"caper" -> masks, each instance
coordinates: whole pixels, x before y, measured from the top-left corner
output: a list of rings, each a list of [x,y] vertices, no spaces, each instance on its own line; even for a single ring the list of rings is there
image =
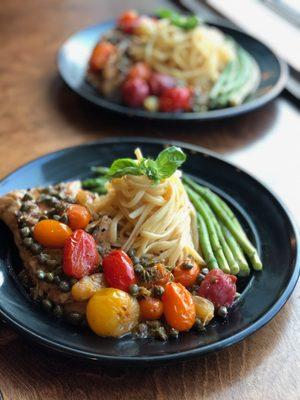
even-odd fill
[[[140,262],[140,261],[139,257],[135,256],[133,258],[132,256],[132,261],[134,265],[141,263]]]
[[[37,258],[39,262],[44,264],[44,262],[45,264],[48,258],[47,254],[43,253],[41,253],[37,255]]]
[[[61,201],[59,201],[55,206],[57,211],[60,212],[64,212],[66,210],[67,206],[66,204]]]
[[[163,295],[164,291],[164,288],[161,286],[154,286],[152,290],[154,296],[159,298]]]
[[[55,221],[60,221],[60,215],[56,214],[55,213],[52,217],[52,219],[57,220]]]
[[[192,263],[187,262],[182,264],[182,268],[187,270],[191,270],[194,266]]]
[[[48,271],[45,275],[45,281],[49,282],[47,283],[52,283],[54,281],[54,277],[53,273],[49,272]]]
[[[140,264],[136,264],[134,267],[134,271],[138,274],[142,274],[144,270],[143,266]]]
[[[60,289],[64,292],[69,292],[70,290],[70,284],[66,281],[60,281],[59,286]]]
[[[63,214],[60,218],[60,222],[61,222],[67,225],[69,222],[68,218],[66,214]]]
[[[174,328],[169,328],[167,331],[169,337],[172,338],[178,338],[179,333],[178,330],[177,330]]]
[[[201,273],[197,275],[196,282],[198,283],[202,282],[205,278],[205,275]]]
[[[53,310],[54,315],[58,318],[61,318],[63,315],[63,310],[62,306],[58,305],[56,305]]]
[[[53,284],[54,283],[57,285],[59,285],[61,281],[60,277],[58,276],[60,275],[55,275],[53,280]]]
[[[132,284],[131,286],[130,284],[129,291],[132,296],[137,296],[139,293],[140,288],[139,287],[137,284]]]
[[[18,224],[20,228],[27,227],[28,224],[26,219],[22,214],[18,219]]]
[[[24,202],[21,207],[20,210],[23,212],[28,212],[33,206],[34,205],[30,202]]]
[[[78,282],[78,280],[77,279],[72,277],[73,278],[70,278],[69,282],[71,286],[72,286]]]
[[[205,328],[203,322],[198,318],[197,317],[194,324],[194,328],[198,331],[202,331],[206,329]]]
[[[67,196],[69,197],[65,197],[65,199],[64,199],[67,203],[71,203],[71,204],[75,202],[74,198]]]
[[[161,326],[156,330],[154,332],[155,337],[159,339],[159,340],[166,341],[168,338],[168,336],[164,327]]]
[[[45,272],[43,270],[39,269],[36,271],[37,278],[40,280],[44,280],[45,278]]]
[[[240,293],[236,292],[234,299],[236,300],[242,295]]]
[[[34,199],[32,195],[31,194],[27,192],[28,193],[25,193],[22,199],[22,201],[30,201]]]
[[[147,321],[147,325],[152,329],[158,329],[161,325],[161,324],[158,320],[155,320],[151,321]]]
[[[37,243],[32,243],[32,245],[30,247],[31,251],[35,254],[37,254],[41,252],[42,251],[42,247]]]
[[[42,301],[42,305],[45,310],[49,311],[51,310],[53,306],[52,302],[48,299],[43,299]]]
[[[48,219],[47,215],[43,214],[39,217],[39,221],[41,221],[47,219]]]
[[[134,249],[130,249],[127,253],[130,258],[132,259],[136,254]]]
[[[47,258],[46,262],[45,262],[48,267],[53,268],[54,268],[59,265],[58,261],[57,261],[53,259]]]
[[[31,230],[30,232],[30,228],[26,226],[26,227],[21,228],[20,231],[22,237],[24,238],[30,236]]]
[[[203,268],[201,271],[201,272],[203,275],[207,275],[209,273],[209,269],[207,268]]]
[[[147,267],[149,264],[149,259],[147,257],[143,256],[140,258],[140,263],[145,267]]]
[[[23,239],[23,244],[27,247],[31,247],[32,243],[33,245],[33,239],[31,237],[27,237]]]
[[[101,255],[103,255],[104,251],[103,246],[102,245],[98,245],[97,248],[98,253]]]
[[[223,306],[220,306],[217,311],[218,316],[220,316],[222,318],[226,318],[228,313],[227,307]]]
[[[81,314],[80,314],[76,312],[72,312],[68,313],[66,317],[69,323],[70,322],[72,324],[77,325],[81,322],[82,318]]]

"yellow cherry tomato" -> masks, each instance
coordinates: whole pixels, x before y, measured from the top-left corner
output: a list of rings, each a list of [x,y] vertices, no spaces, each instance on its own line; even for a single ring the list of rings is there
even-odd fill
[[[119,337],[129,332],[137,325],[139,318],[139,305],[136,299],[125,292],[121,290],[112,288],[105,288],[94,294],[90,299],[87,306],[87,310],[86,314],[88,323],[93,332],[100,336],[106,336]]]
[[[67,239],[72,234],[72,230],[65,224],[53,219],[47,219],[38,222],[35,226],[33,234],[35,240],[43,246],[49,248],[63,248]]]
[[[214,306],[212,302],[205,298],[198,296],[194,295],[196,296],[193,296],[193,301],[195,305],[196,315],[203,323],[205,325],[206,325],[211,321],[214,316]]]

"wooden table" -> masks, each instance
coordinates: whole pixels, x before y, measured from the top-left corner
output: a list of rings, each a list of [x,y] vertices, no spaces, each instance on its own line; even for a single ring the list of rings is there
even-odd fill
[[[105,114],[84,101],[67,89],[57,74],[55,55],[60,44],[73,32],[88,25],[116,16],[122,9],[137,6],[139,10],[149,11],[166,2],[102,0],[26,0],[1,0],[0,16],[1,59],[0,68],[0,130],[1,134],[0,151],[1,160],[0,175],[3,176],[27,161],[50,151],[104,137],[119,135],[137,135],[178,139],[194,143],[224,154],[231,160],[248,169],[270,185],[285,201],[300,221],[299,191],[300,147],[299,109],[283,96],[260,110],[236,119],[212,123],[172,126],[121,120],[114,116]],[[300,285],[281,312],[268,325],[241,343],[220,352],[189,362],[146,370],[140,369],[115,369],[93,365],[68,359],[46,351],[29,343],[4,324],[0,324],[0,389],[5,400],[48,400],[125,399],[129,400],[172,399],[194,400],[198,399],[265,400],[295,400],[300,398],[300,318],[299,305]]]

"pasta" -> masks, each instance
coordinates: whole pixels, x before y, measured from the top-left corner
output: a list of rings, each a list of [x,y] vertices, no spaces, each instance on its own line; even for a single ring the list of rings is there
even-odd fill
[[[139,176],[127,175],[120,178],[116,178],[107,184],[108,194],[99,198],[98,202],[95,206],[97,212],[101,215],[108,215],[113,219],[109,229],[109,239],[114,245],[122,247],[125,252],[132,248],[136,251],[137,256],[148,254],[155,256],[157,261],[163,261],[173,268],[177,262],[191,255],[197,262],[202,263],[202,259],[198,253],[198,240],[196,216],[194,208],[190,202],[180,179],[180,172],[176,171],[171,177],[157,184],[152,183],[146,176]]]
[[[202,25],[197,26],[196,28],[188,31],[182,29],[174,25],[167,19],[162,19],[153,24],[151,29],[146,29],[139,35],[133,36],[130,51],[131,56],[138,61],[144,61],[155,70],[181,80],[189,86],[209,90],[229,61],[234,58],[234,50],[230,42],[226,41],[225,36],[217,29]]]

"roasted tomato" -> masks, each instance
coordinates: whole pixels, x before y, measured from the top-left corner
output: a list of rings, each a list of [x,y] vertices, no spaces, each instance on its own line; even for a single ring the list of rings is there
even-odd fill
[[[224,306],[228,307],[232,305],[236,292],[236,282],[237,278],[235,276],[226,274],[220,269],[214,269],[209,272],[201,283],[199,290],[199,295],[210,300],[216,307]]]
[[[97,250],[97,246],[93,236],[83,230],[77,229],[67,240],[64,248],[63,257],[63,272],[68,276],[74,277],[80,279],[85,276],[89,275],[96,270],[100,262],[100,258],[99,254]]]
[[[81,205],[74,204],[74,205],[69,206],[68,211],[67,209],[67,214],[69,222],[69,226],[74,230],[79,229],[85,229],[91,219],[91,216],[87,208]]]
[[[106,336],[119,337],[129,332],[137,325],[139,318],[139,306],[137,300],[122,290],[111,288],[106,288],[101,290],[92,296],[88,303],[86,313],[88,323],[90,327],[97,335]]]
[[[178,87],[174,88],[171,88],[164,91],[160,97],[160,110],[164,112],[189,111],[190,111],[192,107],[192,93],[190,89],[185,87]]]
[[[151,69],[146,63],[142,62],[138,62],[132,66],[129,70],[127,77],[127,79],[136,78],[140,78],[144,80],[148,81],[151,75]]]
[[[139,17],[136,11],[133,10],[129,10],[123,13],[122,13],[117,22],[117,26],[124,32],[129,34],[133,33],[135,27],[137,26]]]
[[[102,264],[105,279],[109,286],[123,290],[127,292],[129,291],[129,287],[136,282],[132,261],[131,260],[126,253],[121,250],[114,250],[104,257]]]
[[[195,305],[196,312],[196,316],[201,320],[204,325],[206,325],[211,321],[214,316],[214,306],[212,302],[205,298],[198,296],[193,296],[193,300]]]
[[[149,81],[149,85],[151,94],[156,96],[160,96],[166,89],[169,89],[174,87],[176,83],[174,78],[168,75],[160,73],[153,73],[150,78]]]
[[[184,286],[187,287],[192,285],[195,283],[200,270],[198,266],[195,262],[188,260],[185,261],[181,263],[182,264],[177,265],[173,271],[173,276],[174,274],[175,281],[180,283]]]
[[[48,219],[40,221],[35,225],[33,235],[35,240],[43,246],[49,248],[63,248],[65,244],[67,239],[72,235],[72,230],[66,225],[56,220]]]
[[[140,311],[140,315],[142,320],[155,320],[160,319],[163,313],[163,304],[161,300],[151,297],[145,297],[139,301]]]
[[[131,107],[138,107],[142,106],[145,99],[149,94],[149,87],[146,81],[140,78],[131,78],[127,80],[126,79],[122,86],[122,98],[125,104]]]
[[[191,293],[183,286],[179,283],[170,282],[165,286],[165,290],[163,294],[162,298],[164,309],[164,315],[168,324],[175,329],[179,331],[187,331],[194,325],[196,316],[195,306],[192,297]]]
[[[116,53],[116,47],[112,44],[109,42],[104,41],[97,44],[92,53],[89,63],[90,70],[96,72],[102,69],[107,63],[112,54]]]

